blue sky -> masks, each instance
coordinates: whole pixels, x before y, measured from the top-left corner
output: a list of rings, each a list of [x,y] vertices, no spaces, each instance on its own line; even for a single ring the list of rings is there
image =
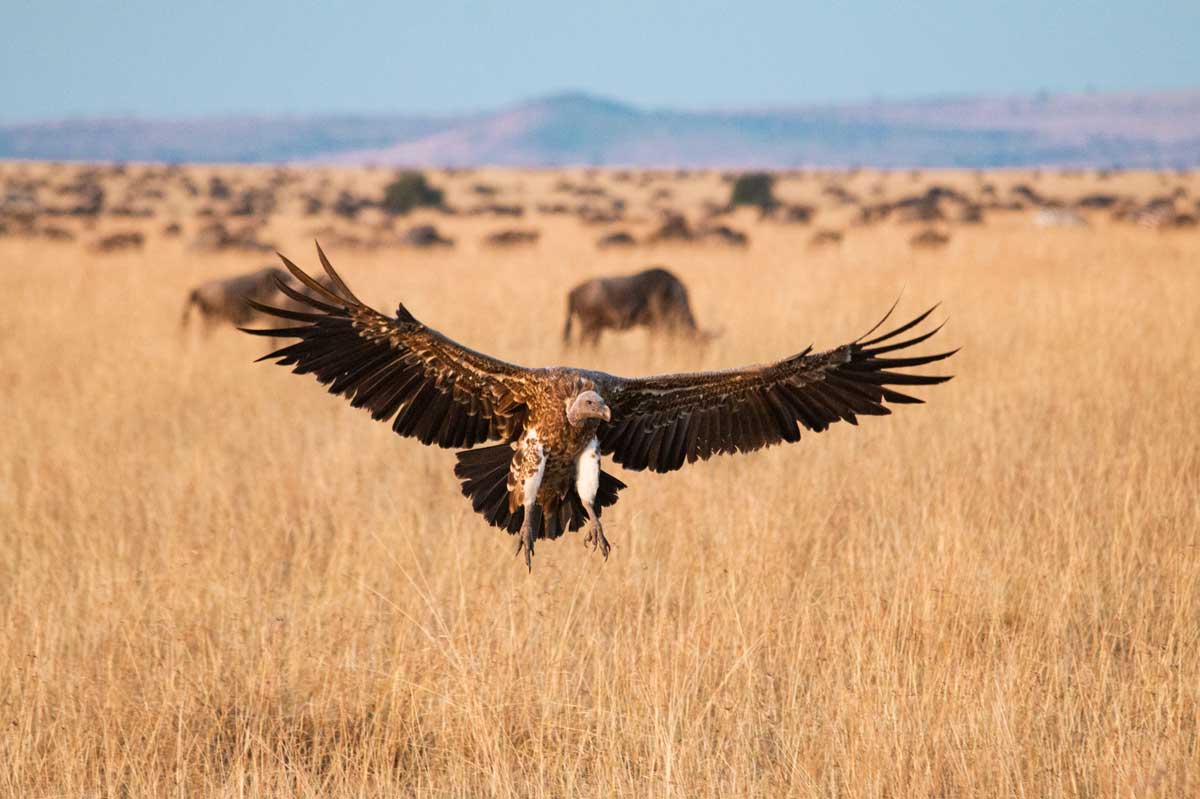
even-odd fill
[[[409,112],[443,113],[484,109],[552,92],[577,89],[653,107],[716,108],[942,96],[1122,89],[1159,89],[1200,86],[1200,1],[1109,4],[1077,2],[889,3],[867,0],[844,4],[784,2],[546,2],[322,3],[299,2],[193,3],[0,0],[0,118],[6,121],[102,115],[173,117],[220,113]]]

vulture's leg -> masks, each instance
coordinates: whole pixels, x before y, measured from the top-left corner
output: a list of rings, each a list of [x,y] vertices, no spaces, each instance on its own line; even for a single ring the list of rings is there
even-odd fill
[[[540,506],[534,502],[525,504],[525,516],[519,536],[516,551],[518,555],[524,550],[527,568],[531,573],[532,565],[532,557],[534,553],[534,531],[536,527],[533,520],[534,514],[540,512]]]
[[[576,460],[576,489],[588,517],[586,525],[585,545],[591,545],[594,551],[598,549],[606,561],[611,547],[604,535],[602,526],[594,505],[599,482],[600,464],[597,439],[593,438]]]
[[[589,503],[584,503],[584,508],[588,515],[587,532],[584,542],[586,547],[589,543],[594,551],[598,549],[606,561],[610,551],[610,546],[603,532],[603,528],[599,518],[595,513],[593,505]]]
[[[527,568],[531,571],[534,551],[535,513],[540,510],[537,500],[546,465],[543,448],[535,432],[531,431],[520,442],[518,455],[519,463],[515,465],[522,488],[522,505],[524,509],[524,517],[515,554],[519,554],[524,550]]]

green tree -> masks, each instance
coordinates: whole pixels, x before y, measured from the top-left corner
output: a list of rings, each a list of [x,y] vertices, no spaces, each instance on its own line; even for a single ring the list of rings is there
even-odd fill
[[[735,208],[739,206],[751,206],[758,207],[764,213],[778,206],[779,202],[773,194],[774,178],[771,174],[763,172],[741,174],[734,182],[731,191],[730,207]]]
[[[405,214],[418,207],[442,207],[444,199],[443,191],[429,184],[423,173],[413,171],[401,173],[385,187],[381,208],[386,212],[397,215]]]

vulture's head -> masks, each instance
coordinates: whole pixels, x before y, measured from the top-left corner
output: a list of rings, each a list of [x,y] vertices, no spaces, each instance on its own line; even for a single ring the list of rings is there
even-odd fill
[[[578,426],[588,419],[599,419],[607,422],[611,420],[611,412],[604,400],[596,391],[588,390],[579,394],[569,404],[567,410],[568,421],[574,426]]]

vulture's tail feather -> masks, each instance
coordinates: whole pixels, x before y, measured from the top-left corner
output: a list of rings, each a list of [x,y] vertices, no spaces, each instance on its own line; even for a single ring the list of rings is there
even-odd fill
[[[514,534],[519,531],[524,519],[524,508],[519,506],[514,513],[509,510],[507,483],[510,465],[514,452],[509,443],[458,451],[455,472],[462,482],[462,493],[471,500],[473,509],[482,515],[489,524]],[[587,520],[586,511],[573,485],[565,496],[537,515],[534,533],[535,539],[560,537],[564,532],[579,530]],[[603,508],[616,503],[619,490],[626,487],[624,482],[601,470],[595,505],[597,517],[601,514]]]

